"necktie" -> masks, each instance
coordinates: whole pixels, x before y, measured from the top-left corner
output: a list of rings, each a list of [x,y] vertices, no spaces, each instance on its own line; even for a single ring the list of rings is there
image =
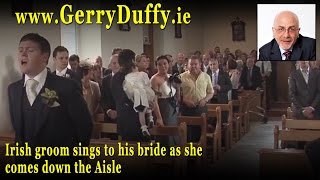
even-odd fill
[[[26,86],[26,91],[29,102],[32,107],[32,105],[37,95],[36,89],[38,85],[38,82],[37,81],[33,79],[29,79],[28,81],[27,79]]]
[[[179,65],[179,71],[178,69],[179,73],[180,75],[182,72],[182,70],[183,66],[181,65]]]
[[[252,85],[251,78],[251,69],[248,69],[247,80],[249,87],[253,86]]]
[[[307,85],[308,83],[308,70],[307,69],[303,69],[302,72],[304,79],[306,83]]]
[[[217,75],[216,70],[213,74],[213,85],[216,85],[217,83]]]
[[[287,51],[283,53],[285,56],[286,57],[285,60],[290,60],[291,54],[293,52],[289,51]]]
[[[265,62],[261,61],[262,65],[261,63],[261,73],[264,74],[265,73],[264,68],[264,63]]]

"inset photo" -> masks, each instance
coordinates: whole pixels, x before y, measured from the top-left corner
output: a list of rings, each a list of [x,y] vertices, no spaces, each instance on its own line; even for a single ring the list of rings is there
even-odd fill
[[[316,4],[258,4],[257,9],[257,38],[258,60],[263,60],[267,61],[272,60],[290,60],[294,61],[299,60],[316,60]]]

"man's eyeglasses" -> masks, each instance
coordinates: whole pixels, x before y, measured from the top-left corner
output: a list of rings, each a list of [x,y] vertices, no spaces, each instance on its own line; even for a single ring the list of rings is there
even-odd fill
[[[288,30],[289,33],[292,33],[297,31],[301,29],[299,28],[291,27],[287,28],[287,29],[283,27],[278,27],[280,28],[273,28],[276,32],[280,34],[286,32]]]

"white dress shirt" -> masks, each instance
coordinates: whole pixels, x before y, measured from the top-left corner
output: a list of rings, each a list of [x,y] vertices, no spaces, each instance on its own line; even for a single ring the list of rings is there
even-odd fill
[[[212,83],[213,85],[217,85],[218,83],[219,69],[215,70],[217,71],[212,71]]]
[[[64,77],[67,71],[67,67],[61,71],[58,71],[56,68],[56,75]]]
[[[279,47],[282,59],[282,60],[286,60],[286,55],[285,57],[284,52],[286,52],[286,50],[285,50],[280,47]],[[292,52],[292,47],[291,49],[288,50]]]
[[[45,67],[40,73],[33,78],[31,78],[27,75],[25,75],[24,86],[24,87],[26,86],[26,82],[30,79],[33,79],[37,81],[38,83],[37,87],[36,88],[37,96],[44,85],[46,80],[47,74],[47,70]]]

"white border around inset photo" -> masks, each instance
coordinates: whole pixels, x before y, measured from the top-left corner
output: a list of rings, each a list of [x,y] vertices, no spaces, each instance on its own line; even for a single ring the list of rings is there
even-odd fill
[[[298,16],[300,25],[300,35],[310,37],[316,39],[316,4],[258,4],[257,7],[257,46],[258,44],[257,51],[258,49],[257,59],[259,56],[259,48],[271,41],[273,37],[272,29],[274,21],[274,18],[279,12],[287,10],[294,12]]]

